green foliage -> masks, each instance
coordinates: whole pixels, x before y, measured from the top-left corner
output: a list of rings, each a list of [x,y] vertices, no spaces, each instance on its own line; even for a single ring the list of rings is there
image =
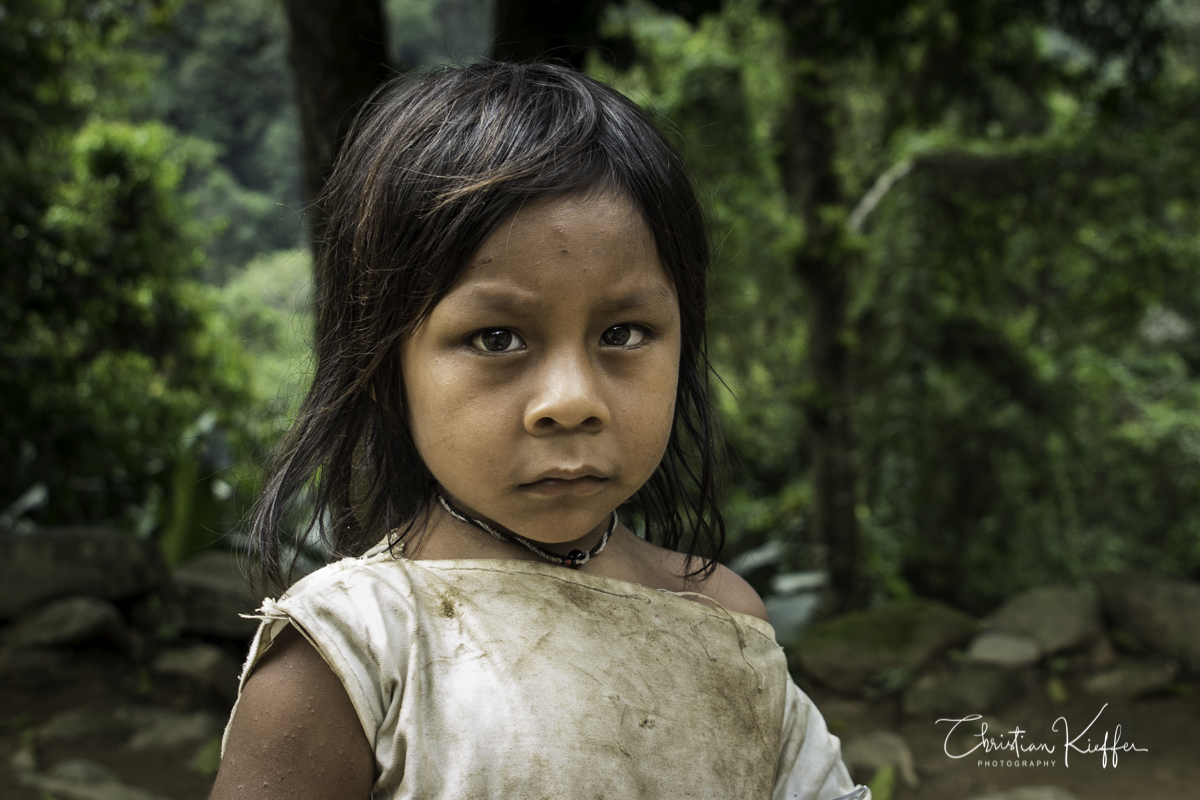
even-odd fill
[[[37,482],[48,486],[50,501],[33,519],[46,523],[110,521],[160,535],[168,559],[175,564],[234,530],[255,492],[268,445],[282,432],[308,381],[310,258],[296,248],[306,239],[301,218],[299,139],[283,9],[271,0],[149,3],[139,0],[18,0],[0,7],[0,205],[0,479],[9,489],[0,508]],[[422,6],[430,24],[409,39],[433,53],[435,40],[473,50],[487,47],[478,3],[443,2]]]
[[[213,736],[204,743],[196,752],[189,763],[189,768],[209,780],[214,779],[218,771],[221,759],[221,736]]]
[[[246,397],[247,366],[235,339],[214,315],[211,291],[193,281],[201,262],[197,236],[186,221],[177,190],[186,168],[186,147],[164,126],[97,122],[81,128],[62,153],[70,168],[56,184],[38,229],[47,244],[38,260],[6,259],[5,271],[22,314],[8,322],[0,338],[6,450],[0,464],[6,485],[19,489],[39,481],[49,486],[51,499],[44,521],[121,520],[156,494],[157,478],[177,455],[182,432],[207,408],[232,408]]]
[[[896,768],[889,763],[876,771],[868,784],[873,800],[891,800],[894,794],[896,786]]]
[[[156,26],[142,28],[116,51],[141,62],[143,72],[154,75],[135,93],[122,86],[125,104],[113,114],[140,120],[158,120],[191,138],[207,143],[209,163],[189,174],[186,187],[196,200],[193,217],[208,226],[213,234],[206,243],[205,278],[219,284],[258,253],[301,245],[306,237],[300,214],[302,206],[299,120],[291,74],[287,64],[287,31],[282,4],[264,0],[212,1],[192,0],[175,4]]]
[[[596,57],[590,67],[664,117],[698,175],[717,237],[710,352],[726,384],[719,397],[735,467],[730,515],[735,549],[783,538],[793,567],[805,565],[814,550],[805,537],[813,500],[803,409],[831,405],[807,374],[805,317],[813,311],[795,276],[794,262],[807,241],[778,174],[785,106],[804,76],[820,71],[835,95],[836,171],[849,197],[861,197],[894,164],[913,163],[839,252],[854,269],[847,346],[853,354],[864,560],[876,597],[935,596],[981,612],[1012,590],[1042,582],[1083,582],[1096,570],[1138,565],[1179,574],[1200,573],[1200,168],[1193,156],[1200,145],[1200,5],[1194,0],[1022,4],[999,0],[903,0],[874,4],[728,2],[695,25],[639,2],[610,10],[605,35],[630,38],[639,56],[632,70],[618,75]],[[11,499],[38,481],[51,489],[43,522],[115,520],[162,531],[166,552],[177,562],[229,529],[255,489],[258,462],[295,407],[307,378],[309,260],[301,252],[299,142],[281,7],[270,0],[152,3],[135,0],[15,0],[0,12],[0,391],[0,477]],[[486,0],[389,2],[394,57],[403,65],[463,60],[488,48]],[[772,8],[808,8],[785,27]],[[840,225],[851,207],[822,209]]]
[[[779,151],[781,112],[798,70],[826,69],[836,89],[837,172],[851,192],[865,195],[878,175],[906,158],[913,164],[845,245],[862,254],[851,280],[853,325],[845,343],[853,352],[865,563],[877,597],[934,596],[981,612],[1015,589],[1042,582],[1083,582],[1096,570],[1141,566],[1178,573],[1200,572],[1200,375],[1197,165],[1200,128],[1194,121],[1200,59],[1198,5],[1178,2],[1162,13],[1153,4],[1060,4],[1056,17],[1003,3],[891,3],[843,20],[836,4],[810,6],[830,16],[814,28],[785,28],[753,1],[732,0],[695,26],[636,2],[609,15],[610,34],[632,37],[639,63],[621,76],[597,61],[590,67],[672,122],[707,194],[719,252],[712,321],[712,356],[729,390],[722,405],[737,462],[731,518],[739,549],[773,537],[793,543],[792,564],[805,564],[804,530],[812,502],[802,404],[820,403],[806,377],[804,316],[809,310],[790,265],[804,242],[781,190],[774,158]],[[818,61],[790,64],[783,55],[787,35],[804,40]],[[832,218],[847,219],[850,209],[827,209]]]
[[[312,287],[312,258],[307,250],[286,250],[261,255],[244,266],[219,292],[220,313],[236,330],[246,351],[254,363],[251,385],[254,400],[253,415],[265,428],[261,436],[269,440],[282,433],[306,392],[312,371],[312,317],[310,308]]]
[[[868,297],[860,298],[862,346],[874,356],[864,361],[861,415],[871,523],[877,537],[899,541],[909,579],[920,591],[982,608],[1015,585],[1082,580],[1095,571],[1139,565],[1178,573],[1196,569],[1200,511],[1195,495],[1200,469],[1193,442],[1200,422],[1199,385],[1185,357],[1191,338],[1190,323],[1171,307],[1196,293],[1196,235],[1178,236],[1168,218],[1190,182],[1188,163],[1173,165],[1174,177],[1157,173],[1139,136],[1104,130],[981,154],[942,152],[925,158],[876,223]]]
[[[104,81],[136,62],[113,49],[146,8],[139,3],[28,3],[7,4],[0,31],[7,46],[0,54],[0,74],[10,79],[3,110],[16,124],[0,126],[0,235],[4,243],[0,274],[0,476],[9,501],[37,482],[48,488],[49,503],[35,518],[45,523],[115,522],[150,532],[182,499],[169,493],[179,464],[193,457],[209,487],[209,499],[228,500],[235,493],[217,476],[233,462],[228,436],[250,443],[233,411],[248,399],[249,368],[236,334],[217,316],[214,292],[196,280],[203,267],[203,229],[190,219],[191,210],[181,191],[191,171],[205,163],[204,148],[162,126],[86,118],[85,106],[115,108],[107,99],[97,100]],[[187,521],[192,527],[228,522],[237,510],[227,502],[221,514]],[[195,426],[208,419],[206,436]]]
[[[775,170],[773,132],[786,93],[782,30],[757,13],[754,4],[733,0],[721,15],[705,17],[697,27],[641,3],[610,9],[604,35],[632,37],[640,59],[633,69],[620,76],[596,60],[589,68],[655,112],[672,133],[696,173],[716,236],[710,324],[710,354],[724,383],[719,399],[737,470],[729,518],[735,547],[753,546],[771,534],[796,542],[811,501],[799,435],[804,419],[794,396],[800,387],[789,377],[800,375],[804,360],[803,297],[788,272],[788,262],[802,235],[790,214]]]
[[[249,369],[243,376],[243,394],[227,405],[223,416],[208,408],[180,436],[167,488],[170,504],[160,512],[162,527],[160,536],[163,552],[170,564],[178,564],[237,529],[240,514],[259,490],[260,467],[265,463],[267,446],[284,433],[311,379],[311,317],[308,307],[312,276],[311,258],[305,251],[283,251],[256,258],[219,290],[206,289],[215,301],[210,313],[232,340],[225,343],[232,350],[240,350]]]

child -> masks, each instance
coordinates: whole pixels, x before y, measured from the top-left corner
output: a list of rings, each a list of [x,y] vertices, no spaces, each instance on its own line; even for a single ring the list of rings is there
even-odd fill
[[[389,88],[373,100],[339,159],[320,207],[316,376],[258,507],[253,534],[267,577],[281,579],[279,522],[301,493],[310,490],[322,531],[342,560],[306,577],[277,601],[265,601],[225,743],[213,798],[793,798],[869,797],[852,784],[820,714],[790,680],[760,599],[747,584],[715,560],[725,535],[714,492],[715,443],[704,344],[706,237],[699,206],[679,156],[636,106],[602,84],[559,66],[496,64],[451,70]]]

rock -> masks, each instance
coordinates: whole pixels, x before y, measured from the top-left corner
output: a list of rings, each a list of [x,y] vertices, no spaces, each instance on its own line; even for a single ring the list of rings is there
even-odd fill
[[[236,699],[241,668],[224,650],[212,644],[197,644],[188,647],[165,650],[153,661],[152,671],[159,674],[178,676],[214,690],[223,699],[231,703]]]
[[[1106,635],[1099,636],[1082,660],[1085,669],[1098,670],[1111,666],[1117,659],[1116,651],[1112,642]]]
[[[130,707],[117,710],[114,715],[116,720],[134,731],[127,745],[134,751],[175,747],[179,745],[202,743],[219,731],[222,723],[214,715],[204,712],[184,713],[157,707]]]
[[[77,645],[98,640],[126,647],[131,643],[130,634],[119,611],[110,602],[90,597],[72,597],[58,600],[21,618],[6,631],[6,642],[13,646],[25,648],[51,647]]]
[[[1173,662],[1161,662],[1138,660],[1123,660],[1092,676],[1085,682],[1084,687],[1087,693],[1123,697],[1133,697],[1146,694],[1167,687],[1175,678],[1178,672],[1178,665]]]
[[[1042,587],[1024,591],[1009,599],[1005,604],[983,623],[985,628],[1012,634],[1027,636],[1038,643],[1043,653],[1051,654],[1086,645],[1101,633],[1099,612],[1096,602],[1079,591],[1065,587]]]
[[[113,738],[128,734],[131,727],[117,719],[112,711],[84,708],[64,711],[56,715],[38,727],[38,736],[40,740],[48,742],[61,741],[74,741],[90,738]]]
[[[812,627],[796,646],[795,657],[804,671],[832,688],[845,692],[899,689],[909,676],[942,651],[969,638],[975,629],[975,624],[967,615],[940,603],[920,599],[887,603],[865,611],[854,612]]]
[[[116,530],[78,527],[66,528],[41,527],[28,534],[0,533],[0,585],[5,589],[0,594],[0,619],[9,619],[53,599],[66,596],[86,596],[109,600],[132,598],[144,593],[161,581],[163,570],[153,543]]]
[[[886,731],[876,731],[850,738],[842,749],[843,760],[856,781],[866,785],[881,768],[892,766],[909,788],[919,785],[911,751],[906,741],[899,735]]]
[[[1172,579],[1145,572],[1132,572],[1102,574],[1097,580],[1105,609],[1116,627],[1126,634],[1133,637],[1155,652],[1180,661],[1190,672],[1200,672],[1200,583]]]
[[[1039,661],[1042,655],[1042,649],[1038,642],[1027,636],[999,631],[984,631],[973,640],[967,651],[968,660],[978,664],[1011,669],[1018,669],[1034,665]]]
[[[977,795],[968,800],[1077,800],[1076,796],[1067,790],[1058,787],[1048,786],[1026,786],[992,792],[982,795]]]
[[[48,776],[83,783],[107,783],[120,782],[119,776],[101,764],[83,759],[68,759],[57,763],[47,772]]]
[[[904,710],[911,715],[927,714],[955,718],[994,711],[1020,696],[1024,690],[1024,683],[1018,675],[1007,670],[973,667],[945,676],[927,676],[912,686],[903,697]]]
[[[15,750],[9,758],[9,767],[18,774],[32,772],[37,769],[37,757],[34,740],[30,737],[23,737],[19,740]]]
[[[158,796],[139,788],[123,784],[115,773],[99,764],[81,759],[71,759],[60,762],[44,774],[28,771],[18,773],[18,779],[23,783],[40,791],[45,795],[52,796],[61,800],[164,800]]]
[[[181,566],[173,575],[183,609],[182,631],[248,641],[252,638],[258,626],[257,620],[241,618],[240,614],[253,614],[260,604],[235,554],[219,551],[207,551]]]
[[[40,741],[76,741],[89,738],[116,739],[129,736],[127,744],[130,749],[137,751],[205,742],[221,731],[222,721],[207,712],[186,713],[153,706],[133,706],[109,710],[95,709],[76,709],[63,712],[51,718],[37,730]]]
[[[183,627],[184,617],[183,604],[178,591],[173,585],[168,585],[164,590],[151,592],[131,605],[129,609],[129,619],[132,626],[139,631],[145,632],[159,641],[173,641],[179,639]]]
[[[61,651],[7,647],[0,651],[0,681],[10,686],[27,689],[34,689],[70,680],[72,673],[66,654]]]

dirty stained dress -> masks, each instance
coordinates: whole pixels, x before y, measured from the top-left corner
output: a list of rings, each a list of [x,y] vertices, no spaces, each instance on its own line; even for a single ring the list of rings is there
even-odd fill
[[[397,557],[382,545],[362,557],[336,562],[306,577],[277,601],[265,601],[242,681],[285,626],[293,623],[318,650],[345,687],[376,757],[373,800],[439,800],[551,798],[830,800],[844,796],[866,799],[866,789],[856,791],[841,761],[839,745],[808,698],[791,681],[771,627],[760,619],[715,609],[677,595],[542,563],[492,560],[418,561]]]

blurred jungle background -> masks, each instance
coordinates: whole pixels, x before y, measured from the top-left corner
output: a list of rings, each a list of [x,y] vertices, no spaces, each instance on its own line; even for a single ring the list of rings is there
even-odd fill
[[[618,87],[657,116],[693,166],[712,226],[716,256],[709,333],[729,454],[728,561],[763,593],[794,668],[846,741],[865,740],[851,769],[880,797],[963,798],[1037,782],[1049,798],[1149,796],[1146,787],[1200,798],[1200,770],[1172,744],[1200,718],[1200,323],[1200,0],[657,0],[344,0],[0,0],[0,618],[1,733],[10,797],[130,797],[203,797],[215,764],[215,732],[252,625],[217,618],[227,597],[245,591],[235,556],[267,456],[305,391],[313,278],[308,242],[315,196],[358,105],[387,76],[441,64],[552,55]],[[1078,705],[1081,727],[1110,696],[1126,725],[1160,737],[1149,753],[1124,756],[1120,772],[986,773],[942,756],[934,716],[988,712],[1042,726]],[[295,530],[302,568],[320,564],[323,554]],[[868,654],[845,655],[845,640],[870,643]]]

